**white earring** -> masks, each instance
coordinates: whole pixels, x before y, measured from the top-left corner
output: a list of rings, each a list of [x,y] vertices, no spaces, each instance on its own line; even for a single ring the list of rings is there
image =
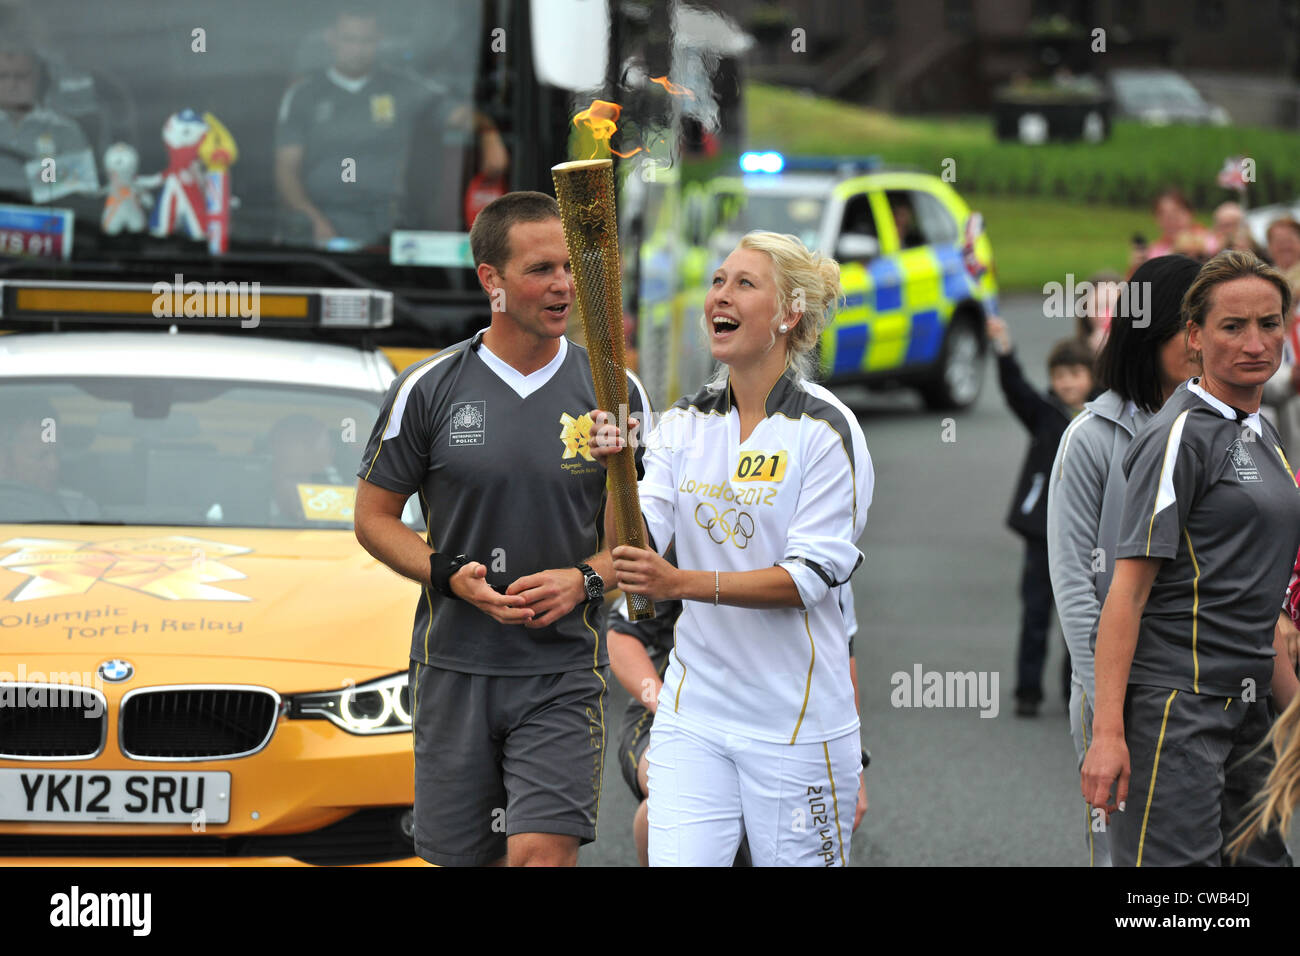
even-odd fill
[[[788,324],[782,323],[779,327],[779,331],[782,333],[786,333],[788,330]]]

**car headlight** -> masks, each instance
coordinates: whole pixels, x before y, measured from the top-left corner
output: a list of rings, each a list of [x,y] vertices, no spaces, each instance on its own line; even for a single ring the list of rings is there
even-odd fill
[[[289,718],[306,719],[326,719],[348,732],[361,735],[411,732],[408,677],[404,672],[359,685],[349,685],[339,690],[300,694],[293,696],[288,712]]]

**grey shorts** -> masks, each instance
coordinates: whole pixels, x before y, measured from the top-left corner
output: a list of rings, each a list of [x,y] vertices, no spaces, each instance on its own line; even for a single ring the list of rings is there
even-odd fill
[[[1114,866],[1219,866],[1231,863],[1224,851],[1247,812],[1249,802],[1262,789],[1272,764],[1272,748],[1256,749],[1271,725],[1268,697],[1253,701],[1139,685],[1128,686],[1124,708],[1124,723],[1131,770],[1126,812],[1111,815],[1108,838]],[[1239,860],[1240,865],[1291,866],[1291,858],[1276,826],[1249,845]]]
[[[508,836],[523,833],[550,833],[577,836],[581,845],[595,840],[606,735],[605,710],[609,667],[537,676],[491,676],[460,673],[412,662],[410,670],[415,778],[415,849],[422,859],[440,865],[484,865],[505,857]]]

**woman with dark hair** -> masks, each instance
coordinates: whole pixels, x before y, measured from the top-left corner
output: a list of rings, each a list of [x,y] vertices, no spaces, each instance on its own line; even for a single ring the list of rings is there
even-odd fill
[[[1202,375],[1180,386],[1133,440],[1124,457],[1125,489],[1113,577],[1102,609],[1095,649],[1096,690],[1092,737],[1081,771],[1081,791],[1090,806],[1104,811],[1114,865],[1219,865],[1231,862],[1223,848],[1267,778],[1271,762],[1260,746],[1270,727],[1269,694],[1283,709],[1298,687],[1278,630],[1279,612],[1300,539],[1300,491],[1273,426],[1258,414],[1263,386],[1281,362],[1284,316],[1291,306],[1291,291],[1281,274],[1249,253],[1228,250],[1203,266],[1181,303],[1191,349],[1201,354]],[[1291,861],[1281,833],[1275,827],[1257,834],[1241,857],[1251,865],[1289,865]]]
[[[1124,475],[1120,464],[1131,439],[1181,383],[1198,371],[1187,348],[1179,306],[1200,267],[1186,256],[1165,256],[1145,262],[1122,290],[1106,343],[1097,361],[1097,378],[1105,391],[1073,420],[1060,442],[1048,481],[1047,548],[1054,597],[1071,661],[1070,723],[1079,767],[1087,751],[1094,696],[1093,649],[1101,610],[1109,585],[1123,502]],[[1090,865],[1109,866],[1110,856],[1104,831],[1094,833],[1091,814],[1084,814]]]

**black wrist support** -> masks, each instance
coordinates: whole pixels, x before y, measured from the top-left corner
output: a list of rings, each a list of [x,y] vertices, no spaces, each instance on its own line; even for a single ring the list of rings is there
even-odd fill
[[[441,552],[435,552],[430,555],[430,583],[433,588],[445,597],[455,600],[461,600],[450,587],[450,578],[461,567],[469,561],[464,554],[453,557]]]

